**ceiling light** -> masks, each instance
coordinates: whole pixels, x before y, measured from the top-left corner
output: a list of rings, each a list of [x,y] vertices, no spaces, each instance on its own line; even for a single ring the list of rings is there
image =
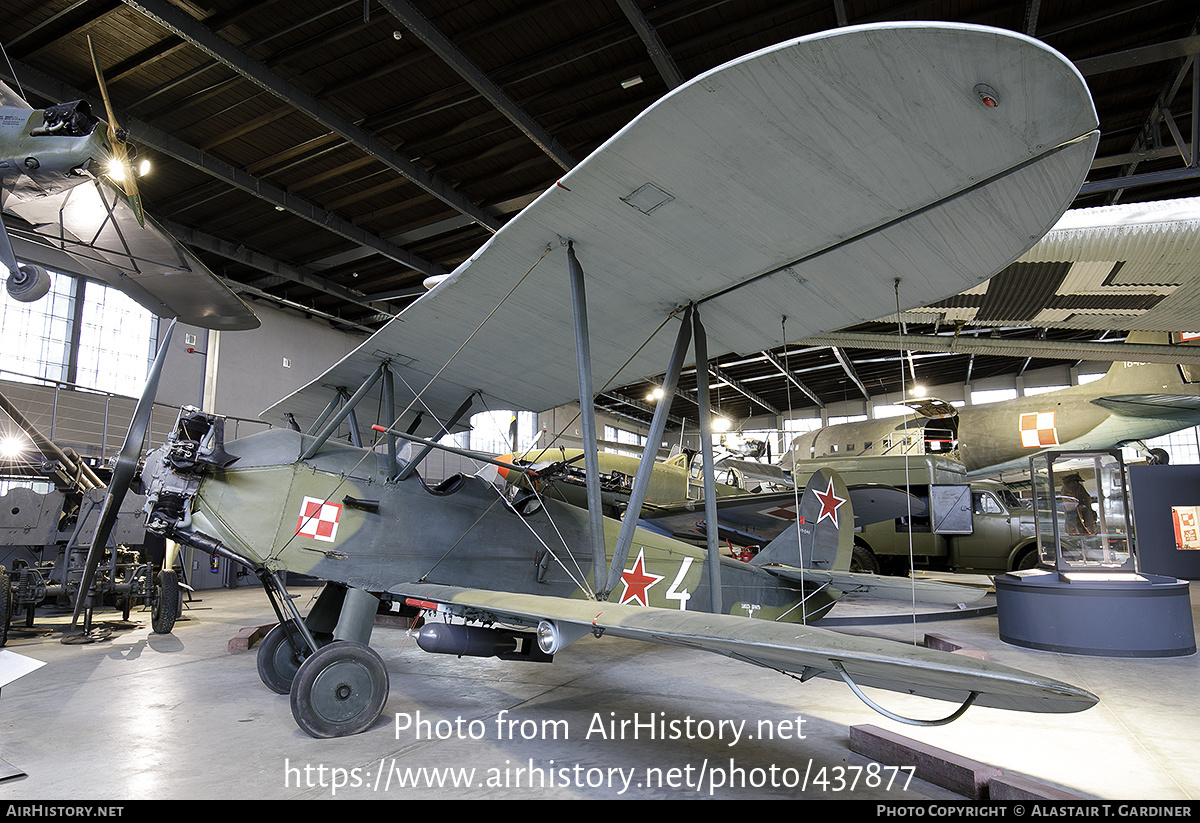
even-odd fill
[[[13,435],[9,435],[0,440],[0,458],[7,460],[14,460],[21,456],[24,449],[24,444],[21,438]]]
[[[642,83],[643,79],[641,75],[636,75],[621,82],[621,88],[628,89]]]

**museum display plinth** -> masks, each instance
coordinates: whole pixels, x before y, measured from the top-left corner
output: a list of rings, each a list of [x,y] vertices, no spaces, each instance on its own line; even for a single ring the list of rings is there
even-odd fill
[[[1154,657],[1188,655],[1196,651],[1188,582],[1171,577],[1132,573],[1100,575],[1094,573],[1062,574],[1055,570],[1039,569],[996,576],[995,581],[1000,640],[1017,646],[1073,654],[1121,657]]]
[[[1073,654],[1121,657],[1155,657],[1189,655],[1196,651],[1188,581],[1138,570],[1124,463],[1118,450],[1098,451],[1047,451],[1030,458],[1030,477],[1039,553],[1038,568],[1011,572],[994,578],[1000,639],[1016,646]]]

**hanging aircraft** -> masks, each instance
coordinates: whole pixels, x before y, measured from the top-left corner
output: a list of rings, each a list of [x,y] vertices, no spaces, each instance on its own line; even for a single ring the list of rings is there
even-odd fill
[[[93,63],[107,115],[107,123],[94,115],[86,99],[34,110],[22,96],[0,81],[0,209],[9,222],[0,222],[0,261],[7,269],[7,295],[20,302],[31,302],[47,295],[52,281],[44,265],[19,262],[14,246],[24,244],[26,253],[46,260],[65,254],[67,266],[81,265],[96,279],[121,290],[152,313],[204,328],[222,330],[254,329],[260,324],[252,310],[193,255],[144,212],[136,178],[146,170],[144,163],[134,164],[135,151],[113,111],[96,54],[89,38]]]
[[[732,61],[672,90],[559,180],[452,273],[330,370],[262,414],[283,426],[225,443],[221,418],[189,410],[141,471],[150,531],[244,565],[259,578],[280,622],[259,648],[259,672],[267,687],[290,695],[293,718],[311,736],[356,734],[376,722],[388,698],[388,672],[368,641],[378,611],[422,614],[446,624],[429,643],[438,651],[543,660],[587,634],[687,646],[782,671],[843,681],[867,703],[895,718],[860,689],[866,685],[960,703],[946,723],[974,704],[1015,710],[1073,712],[1095,705],[1095,696],[1079,688],[993,663],[882,640],[848,636],[809,625],[830,586],[789,563],[781,542],[756,564],[721,558],[714,531],[703,550],[636,527],[654,458],[640,463],[622,522],[603,516],[596,456],[593,375],[621,384],[668,367],[664,390],[672,392],[690,349],[696,363],[716,352],[759,350],[783,343],[780,324],[745,320],[785,315],[796,339],[851,324],[893,304],[898,279],[911,305],[923,305],[981,282],[1026,251],[1064,213],[1086,175],[1098,139],[1095,110],[1081,76],[1062,56],[1038,41],[1007,31],[967,25],[889,22],[791,40]],[[551,501],[517,512],[485,480],[460,474],[432,484],[418,472],[427,449],[465,451],[435,442],[478,402],[489,408],[548,409],[580,401],[588,508]],[[357,448],[334,438],[345,420],[373,411],[380,413],[376,448]],[[328,581],[308,615],[302,615],[280,578],[286,569]],[[118,466],[136,465],[146,429],[137,413]],[[702,452],[706,508],[717,500],[711,450]],[[108,498],[118,504],[134,478],[114,475]],[[837,518],[838,504],[830,498],[813,525]],[[649,442],[661,442],[665,411],[652,421]],[[421,446],[402,461],[395,446],[403,439]]]
[[[836,458],[878,454],[929,453],[954,454],[975,477],[1028,466],[1029,457],[1045,450],[1095,450],[1133,445],[1146,452],[1151,463],[1170,460],[1163,450],[1146,448],[1145,441],[1200,423],[1200,387],[1194,368],[1161,363],[1116,361],[1100,380],[1042,394],[957,409],[950,404],[930,399],[912,402],[919,413],[905,417],[862,421],[827,426],[792,438],[791,451],[783,455],[778,466],[786,468],[794,459],[830,458],[836,466]],[[1134,331],[1125,340],[1130,344],[1155,344],[1165,347],[1178,342],[1179,334]]]

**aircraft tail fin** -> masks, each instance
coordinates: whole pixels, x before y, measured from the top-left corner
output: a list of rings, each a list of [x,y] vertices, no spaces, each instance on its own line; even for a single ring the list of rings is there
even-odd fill
[[[813,473],[804,488],[799,505],[796,522],[762,549],[751,562],[757,565],[777,564],[824,570],[848,570],[853,550],[854,517],[849,491],[838,473],[828,468],[822,468]]]
[[[1103,378],[1095,384],[1097,388],[1111,387],[1114,394],[1157,393],[1174,393],[1195,394],[1194,388],[1187,388],[1184,376],[1177,365],[1158,363],[1147,363],[1117,360],[1113,362]],[[1150,344],[1166,346],[1172,343],[1172,334],[1164,332],[1133,331],[1128,334],[1126,342],[1132,344]]]

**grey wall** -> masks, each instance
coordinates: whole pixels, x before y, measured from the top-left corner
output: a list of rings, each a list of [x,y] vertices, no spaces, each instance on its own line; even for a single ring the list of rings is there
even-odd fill
[[[260,303],[253,306],[263,324],[256,330],[213,334],[190,326],[178,326],[173,338],[165,377],[159,393],[160,401],[174,405],[191,404],[222,415],[247,420],[257,420],[261,411],[314,379],[360,344],[366,336],[337,330],[324,323],[267,307]],[[196,344],[189,345],[185,339],[188,334],[196,335]],[[206,390],[206,375],[212,384]],[[215,367],[215,380],[210,376]]]

